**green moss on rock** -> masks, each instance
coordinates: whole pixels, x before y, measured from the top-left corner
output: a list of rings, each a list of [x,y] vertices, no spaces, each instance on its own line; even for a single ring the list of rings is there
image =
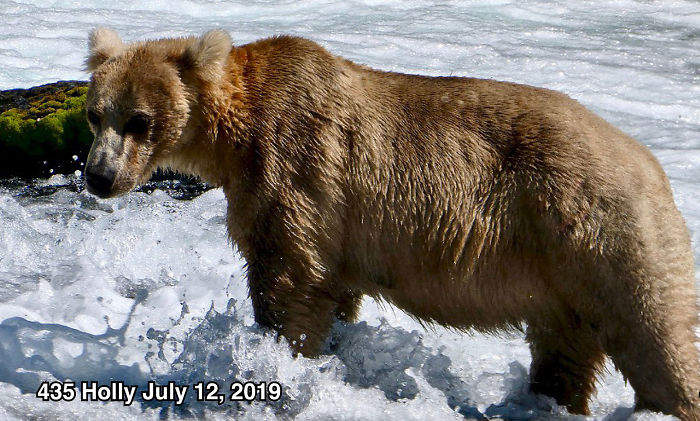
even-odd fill
[[[50,169],[65,171],[79,169],[80,163],[72,158],[74,155],[84,159],[92,141],[92,137],[85,119],[85,103],[87,87],[85,82],[60,82],[24,90],[0,91],[0,176],[16,175],[29,176],[37,176],[46,175]]]

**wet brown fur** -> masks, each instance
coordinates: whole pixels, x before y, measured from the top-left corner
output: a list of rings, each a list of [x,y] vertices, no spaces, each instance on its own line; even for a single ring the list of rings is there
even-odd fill
[[[88,165],[114,165],[118,173],[113,195],[124,193],[162,166],[197,175],[223,189],[228,200],[228,233],[247,262],[250,293],[258,323],[278,330],[305,356],[317,355],[335,316],[354,321],[361,297],[366,294],[391,302],[423,321],[459,328],[491,332],[526,325],[532,352],[532,391],[552,396],[573,412],[584,413],[606,353],[636,390],[637,407],[661,411],[688,420],[700,420],[700,365],[693,328],[698,322],[693,259],[688,233],[663,170],[646,148],[560,92],[516,84],[470,78],[417,76],[373,70],[333,55],[310,40],[281,36],[231,48],[229,36],[217,30],[199,38],[169,39],[126,45],[98,31],[93,34],[88,68],[94,71],[88,105],[118,124],[131,107],[147,109],[155,118],[147,140],[123,136],[122,154],[110,161],[100,153],[100,129]]]

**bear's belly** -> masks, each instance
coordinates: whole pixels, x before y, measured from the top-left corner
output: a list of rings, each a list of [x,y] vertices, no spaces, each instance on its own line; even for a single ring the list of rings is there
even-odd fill
[[[529,320],[531,314],[537,314],[548,299],[542,296],[548,291],[542,285],[539,277],[527,270],[515,264],[488,265],[479,269],[478,274],[470,273],[460,273],[449,270],[435,271],[404,262],[403,265],[388,266],[379,271],[373,271],[365,274],[361,289],[367,294],[387,301],[419,319],[463,329],[492,330]]]

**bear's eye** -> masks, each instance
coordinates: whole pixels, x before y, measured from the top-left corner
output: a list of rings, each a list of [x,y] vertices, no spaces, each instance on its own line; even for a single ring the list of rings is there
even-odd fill
[[[124,126],[124,133],[129,133],[137,135],[141,135],[147,133],[150,127],[151,121],[150,117],[144,114],[136,114],[129,118],[129,119]]]
[[[90,123],[95,126],[99,128],[100,124],[100,118],[98,114],[91,110],[87,112],[87,118]]]

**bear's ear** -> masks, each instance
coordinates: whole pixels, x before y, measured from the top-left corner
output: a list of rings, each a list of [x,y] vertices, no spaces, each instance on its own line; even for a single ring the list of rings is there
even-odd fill
[[[213,81],[219,78],[222,72],[228,56],[232,48],[232,40],[228,33],[222,30],[211,30],[195,40],[192,44],[187,47],[180,61],[183,70],[189,70],[197,72],[202,78]]]
[[[86,70],[93,71],[100,65],[110,58],[119,54],[123,49],[124,45],[118,34],[114,30],[106,28],[96,28],[91,31],[89,35],[88,46],[89,48],[88,57],[85,63]]]

